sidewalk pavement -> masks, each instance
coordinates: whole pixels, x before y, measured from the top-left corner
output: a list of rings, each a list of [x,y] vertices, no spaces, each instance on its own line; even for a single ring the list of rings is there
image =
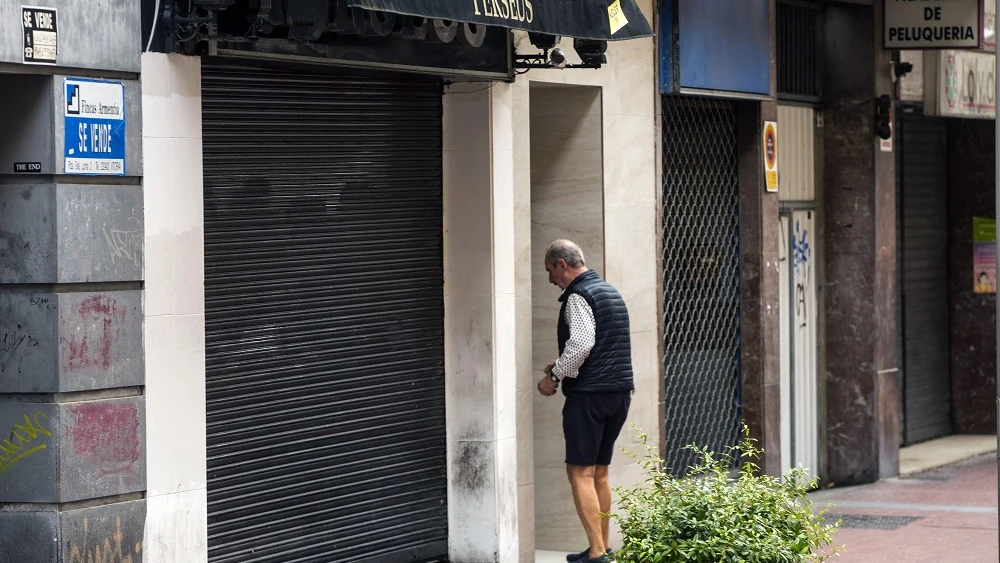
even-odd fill
[[[832,503],[828,514],[833,518],[841,517],[844,521],[835,536],[835,543],[847,547],[835,561],[846,563],[906,562],[911,563],[951,562],[972,563],[997,563],[1000,559],[998,548],[998,486],[997,459],[994,454],[985,454],[949,465],[896,479],[891,479],[868,485],[819,491],[809,495],[819,508]]]
[[[847,546],[840,556],[829,560],[839,563],[1000,563],[998,547],[998,465],[995,453],[988,453],[943,466],[868,485],[831,489],[814,492],[810,496],[818,509],[829,504],[834,505],[828,513],[832,519],[840,518],[844,521],[835,535],[835,544]],[[538,552],[535,563],[558,563],[565,560],[565,553]],[[938,464],[927,462],[923,466],[934,467]]]

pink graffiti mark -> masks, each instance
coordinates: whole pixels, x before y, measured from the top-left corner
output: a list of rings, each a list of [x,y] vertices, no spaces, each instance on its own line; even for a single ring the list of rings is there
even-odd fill
[[[133,405],[107,404],[73,406],[70,410],[73,422],[72,433],[74,445],[74,453],[86,461],[100,466],[100,477],[134,473],[140,454],[138,431],[139,423],[137,408]]]
[[[91,366],[106,369],[110,368],[114,360],[113,348],[118,341],[122,323],[125,317],[125,311],[113,298],[97,295],[84,301],[75,309],[83,327],[82,333],[72,335],[68,346],[69,352],[67,369],[76,369]]]

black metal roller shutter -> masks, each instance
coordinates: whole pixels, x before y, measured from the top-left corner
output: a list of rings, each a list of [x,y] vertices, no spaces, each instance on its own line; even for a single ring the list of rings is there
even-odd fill
[[[447,554],[446,455],[443,358],[441,83],[393,76],[334,76],[206,63],[203,67],[203,101],[209,553],[210,562],[383,562],[435,560]]]
[[[904,444],[910,444],[948,435],[952,432],[951,406],[948,271],[947,166],[946,123],[944,119],[907,115],[901,120],[902,155],[899,222],[902,226],[900,279],[902,302],[903,356]]]

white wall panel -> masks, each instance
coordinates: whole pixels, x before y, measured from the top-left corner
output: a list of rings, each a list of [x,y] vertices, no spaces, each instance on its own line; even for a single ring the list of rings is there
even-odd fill
[[[811,201],[815,200],[816,172],[815,159],[816,111],[809,107],[786,105],[778,105],[779,199],[783,201]]]

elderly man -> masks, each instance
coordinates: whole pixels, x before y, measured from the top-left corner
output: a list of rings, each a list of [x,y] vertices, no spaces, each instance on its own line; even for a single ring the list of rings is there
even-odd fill
[[[545,368],[545,376],[538,382],[538,391],[545,396],[554,396],[560,383],[566,398],[563,410],[563,429],[565,438],[567,471],[576,507],[590,543],[589,548],[580,553],[567,555],[567,561],[583,563],[611,563],[608,545],[608,521],[600,516],[611,511],[612,494],[608,474],[616,440],[626,420],[634,387],[631,359],[629,318],[625,303],[618,291],[586,266],[580,247],[569,240],[557,240],[549,247],[545,256],[545,265],[550,281],[564,291],[559,299],[562,304],[558,321],[558,360]]]

